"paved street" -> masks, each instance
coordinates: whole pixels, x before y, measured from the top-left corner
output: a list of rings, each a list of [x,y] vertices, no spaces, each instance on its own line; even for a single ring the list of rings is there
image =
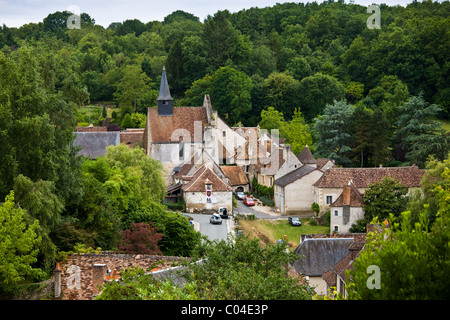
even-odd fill
[[[279,214],[274,214],[276,213],[270,214],[266,213],[261,210],[257,210],[260,208],[258,206],[250,207],[246,206],[241,200],[237,200],[238,205],[237,208],[240,214],[254,214],[257,218],[262,219],[287,219],[287,217],[280,216]],[[268,210],[270,209],[266,208],[264,209]]]
[[[211,214],[192,214],[188,214],[193,217],[194,221],[194,227],[196,223],[199,232],[200,231],[203,235],[207,236],[211,240],[225,240],[227,237],[229,232],[232,232],[232,226],[234,222],[231,218],[229,219],[223,219],[222,225],[210,224],[209,221]]]

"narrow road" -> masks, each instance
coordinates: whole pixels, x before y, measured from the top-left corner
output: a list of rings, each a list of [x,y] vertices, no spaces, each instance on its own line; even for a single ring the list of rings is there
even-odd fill
[[[262,219],[286,219],[288,218],[283,216],[272,214],[274,215],[268,214],[258,210],[258,206],[249,207],[244,204],[242,200],[237,200],[238,205],[237,206],[237,210],[238,210],[240,214],[254,214],[257,218]]]

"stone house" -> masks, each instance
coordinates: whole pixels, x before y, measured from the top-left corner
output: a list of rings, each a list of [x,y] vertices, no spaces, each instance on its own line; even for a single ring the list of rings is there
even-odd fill
[[[362,234],[354,237],[354,241],[348,248],[348,252],[346,256],[335,264],[327,271],[322,274],[322,278],[326,284],[327,291],[332,288],[333,288],[345,298],[347,298],[347,294],[346,285],[348,283],[347,272],[354,270],[353,263],[363,249],[365,245],[365,236],[366,235]]]
[[[247,176],[242,166],[221,166],[221,169],[227,177],[230,184],[234,192],[235,191],[249,192],[249,181]]]
[[[350,235],[343,237],[329,237],[323,235],[319,237],[312,235],[302,239],[300,244],[294,251],[294,253],[303,257],[293,263],[293,267],[298,274],[305,276],[309,285],[313,287],[317,294],[326,296],[328,287],[326,282],[322,277],[323,274],[331,269],[337,263],[347,256],[349,248],[354,242],[354,237]]]
[[[312,203],[314,202],[314,191],[313,184],[323,175],[322,171],[311,166],[307,165],[303,165],[275,180],[274,185],[274,195],[275,209],[283,213],[303,211],[310,211]]]
[[[204,211],[216,211],[221,207],[226,207],[230,213],[232,210],[232,189],[227,180],[225,180],[218,176],[208,165],[204,164],[200,168],[196,170],[192,176],[183,178],[187,183],[183,184],[181,188],[187,211],[189,212]]]
[[[314,185],[315,202],[318,203],[322,212],[328,210],[333,202],[335,202],[342,192],[345,185],[347,185],[350,180],[362,195],[372,183],[379,182],[385,177],[389,177],[394,178],[409,188],[409,192],[420,188],[421,179],[425,171],[414,165],[406,167],[388,167],[366,168],[331,168],[325,171],[323,175]]]
[[[358,220],[362,219],[364,215],[362,197],[361,193],[359,191],[351,181],[349,181],[348,185],[344,186],[342,192],[336,200],[330,206],[330,233],[336,232],[343,233],[348,233],[351,226]]]

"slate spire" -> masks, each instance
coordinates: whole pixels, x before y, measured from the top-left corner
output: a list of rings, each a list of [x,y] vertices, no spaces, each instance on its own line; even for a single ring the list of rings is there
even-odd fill
[[[162,72],[159,95],[157,101],[157,103],[159,115],[168,116],[174,115],[173,114],[173,100],[170,94],[170,92],[166,74],[165,66],[164,65]]]

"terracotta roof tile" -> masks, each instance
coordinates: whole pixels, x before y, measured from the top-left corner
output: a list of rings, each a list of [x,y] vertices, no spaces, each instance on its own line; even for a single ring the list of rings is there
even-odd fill
[[[358,188],[368,188],[372,183],[379,182],[385,177],[391,177],[396,179],[401,183],[409,187],[420,187],[421,180],[425,170],[419,168],[415,166],[408,167],[396,167],[374,168],[331,168],[325,172],[323,176],[313,185],[322,188],[341,188],[351,180],[354,185]]]
[[[183,185],[182,190],[185,192],[205,192],[205,185],[207,181],[211,182],[212,186],[212,192],[228,191],[232,191],[231,187],[221,179],[209,168],[205,165],[203,165],[194,173],[191,180],[187,183]]]
[[[228,178],[230,183],[232,186],[237,185],[245,185],[249,183],[248,179],[242,167],[240,166],[221,166],[221,168],[224,173]]]
[[[313,156],[308,146],[305,146],[301,152],[297,157],[300,161],[301,163],[306,164],[316,164],[317,162],[315,158]]]
[[[343,207],[344,205],[352,207],[362,207],[363,205],[362,200],[362,196],[358,189],[356,188],[354,184],[350,182],[349,184],[343,187],[343,191],[336,200],[330,207]]]
[[[173,107],[173,115],[169,116],[160,116],[157,108],[148,108],[148,121],[150,124],[152,142],[157,143],[179,142],[182,140],[178,135],[172,142],[171,135],[178,129],[185,129],[190,135],[191,141],[197,141],[201,142],[203,138],[203,127],[207,122],[207,115],[205,107]],[[202,125],[201,131],[194,137],[194,125],[196,121],[199,121]]]

